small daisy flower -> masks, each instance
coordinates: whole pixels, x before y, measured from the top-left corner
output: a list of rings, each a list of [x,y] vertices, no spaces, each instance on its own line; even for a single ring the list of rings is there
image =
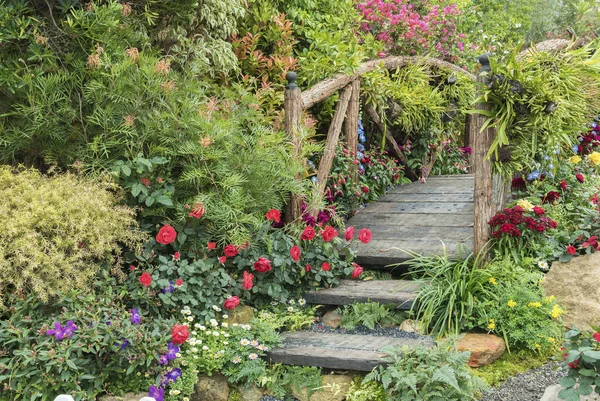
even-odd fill
[[[233,322],[232,327],[237,327],[240,325],[238,323],[234,323]]]
[[[211,325],[214,326],[218,326],[218,322],[214,319],[211,319],[210,322]]]
[[[228,323],[224,322],[221,324],[222,327],[227,328],[229,326]]]
[[[186,318],[189,322],[193,322],[194,318],[193,316],[189,316]]]
[[[298,300],[298,304],[301,306],[305,306],[306,304],[306,300],[302,298]]]
[[[212,309],[218,312],[221,312],[222,311],[221,308],[216,305],[214,305],[213,304]]]
[[[181,357],[181,353],[176,353],[176,357],[179,358]]]
[[[224,341],[223,345],[224,344],[225,345],[229,345],[229,342],[228,341]]]
[[[206,327],[202,325],[201,324],[198,328],[199,330],[204,331],[206,330]]]
[[[209,347],[205,345],[205,346],[202,347],[203,350],[206,351],[210,348]]]
[[[227,333],[224,333],[223,336],[227,338],[231,336]]]
[[[240,344],[243,346],[248,346],[250,343],[250,341],[246,339],[242,339],[241,341],[240,339]]]
[[[260,343],[256,340],[252,340],[250,343],[253,347],[257,347],[259,344]]]
[[[256,360],[258,357],[258,355],[254,353],[252,353],[247,357],[251,360]]]
[[[268,346],[267,348],[266,346],[261,344],[262,345],[257,346],[256,348],[259,350],[263,351],[267,351],[268,350]]]
[[[219,337],[220,333],[219,335],[219,332],[215,331],[213,332],[213,336],[218,337]]]
[[[291,306],[287,308],[288,312],[293,312],[294,310],[295,309]]]
[[[538,267],[543,271],[547,271],[549,270],[549,266],[548,262],[544,261],[538,261]]]
[[[235,356],[232,360],[232,361],[234,364],[238,364],[242,362],[242,360],[240,356]]]
[[[291,299],[289,302],[290,305],[295,305],[295,300]]]
[[[195,328],[199,329],[201,329],[199,328],[203,326],[199,323],[196,323],[194,326]]]
[[[228,315],[227,314],[223,314],[225,315],[222,315],[223,319],[228,319]]]

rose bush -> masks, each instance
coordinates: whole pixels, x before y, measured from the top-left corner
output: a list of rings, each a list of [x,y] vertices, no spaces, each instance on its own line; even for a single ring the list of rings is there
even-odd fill
[[[600,327],[596,326],[592,326],[592,331],[585,331],[575,328],[569,331],[565,335],[565,340],[561,349],[561,355],[564,362],[564,368],[567,372],[566,376],[560,379],[560,385],[564,388],[559,392],[558,397],[563,400],[570,401],[579,400],[581,396],[588,396],[594,393],[600,394],[598,383],[600,379]]]

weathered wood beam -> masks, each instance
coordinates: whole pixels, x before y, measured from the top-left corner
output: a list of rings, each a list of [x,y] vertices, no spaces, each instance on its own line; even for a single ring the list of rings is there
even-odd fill
[[[382,135],[386,134],[386,140],[390,145],[394,151],[399,160],[404,167],[405,174],[411,181],[415,181],[419,179],[416,173],[408,166],[406,157],[395,139],[392,135],[390,131],[385,128],[383,123],[380,117],[375,109],[372,105],[368,104],[364,107],[371,119],[381,131]]]
[[[486,244],[491,238],[491,231],[488,223],[496,212],[496,206],[494,202],[493,195],[492,161],[486,157],[493,142],[496,135],[496,130],[491,127],[482,130],[486,120],[485,116],[476,112],[472,118],[470,126],[470,136],[473,147],[472,160],[474,176],[474,230],[473,251],[476,256],[484,249]],[[483,55],[478,59],[482,65],[478,77],[478,82],[483,85],[487,79],[487,73],[491,72],[488,55]],[[475,110],[489,111],[493,107],[488,103],[479,103],[475,105]]]
[[[343,123],[353,90],[351,85],[347,85],[341,92],[340,97],[336,106],[336,110],[328,132],[323,154],[320,161],[317,177],[317,195],[319,202],[324,194],[328,176],[329,176],[336,152],[336,147],[339,141],[339,137],[341,132]],[[315,216],[318,211],[317,207],[312,207],[310,213]]]
[[[301,90],[296,84],[297,74],[293,72],[289,72],[286,76],[288,83],[285,90],[284,96],[285,128],[288,138],[291,142],[293,147],[293,153],[292,157],[296,160],[301,160],[302,156],[302,146],[300,132],[302,125],[302,115],[303,111],[302,107]],[[292,222],[301,218],[302,212],[302,198],[297,194],[291,193],[289,202],[286,206],[285,218],[287,222]],[[301,175],[294,178],[300,180],[304,179]]]
[[[392,56],[386,58],[368,61],[360,65],[353,74],[349,75],[343,74],[339,74],[331,78],[320,82],[302,93],[302,108],[307,109],[329,97],[337,91],[345,87],[352,82],[359,78],[363,74],[374,70],[378,68],[382,68],[390,70],[408,65],[423,65],[436,67],[449,70],[456,73],[464,74],[474,81],[477,80],[475,76],[458,66],[445,61],[429,57],[407,56]]]
[[[346,114],[346,118],[344,122],[344,131],[346,139],[346,147],[352,156],[356,157],[358,146],[358,124],[360,104],[360,79],[352,80],[352,92]],[[358,183],[358,170],[357,166],[353,164],[351,167],[351,175],[354,182]]]

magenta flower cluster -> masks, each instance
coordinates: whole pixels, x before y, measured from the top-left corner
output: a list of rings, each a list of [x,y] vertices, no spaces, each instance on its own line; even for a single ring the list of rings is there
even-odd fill
[[[457,60],[456,52],[465,50],[464,40],[467,36],[457,31],[457,19],[462,13],[455,3],[441,8],[437,5],[431,6],[429,1],[419,1],[419,12],[413,0],[369,0],[356,5],[364,20],[360,27],[362,31],[373,33],[377,39],[385,44],[387,51],[393,54],[416,54],[420,51],[435,51],[439,57],[452,62]]]

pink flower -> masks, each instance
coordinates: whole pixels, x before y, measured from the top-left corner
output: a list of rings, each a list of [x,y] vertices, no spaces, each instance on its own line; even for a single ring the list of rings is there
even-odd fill
[[[156,241],[159,243],[166,245],[171,243],[176,239],[177,235],[177,233],[173,227],[169,225],[164,225],[166,226],[161,227],[156,237]]]
[[[176,261],[180,260],[180,252],[176,251],[173,256],[173,259]]]
[[[268,211],[265,216],[267,220],[273,221],[277,223],[279,223],[281,218],[280,210],[272,209]]]
[[[328,227],[327,225],[322,233],[322,237],[326,243],[327,242],[328,242],[338,235],[338,232],[332,227],[328,225]]]
[[[146,272],[145,272],[140,276],[139,280],[142,285],[146,287],[150,286],[152,282],[152,278],[150,274]]]
[[[142,180],[140,180],[145,187],[149,187],[150,181],[148,178],[144,177],[142,178],[140,179]]]
[[[228,244],[224,249],[224,252],[225,256],[229,257],[233,257],[239,254],[236,246],[232,244]]]
[[[600,342],[600,333],[596,332],[593,334],[593,338],[596,342]]]
[[[350,241],[352,240],[354,236],[355,230],[353,226],[350,226],[346,228],[345,233],[345,237],[346,241]]]
[[[193,207],[192,205],[192,210],[188,214],[190,217],[198,219],[202,217],[205,211],[204,206],[203,204],[198,203],[194,203]]]
[[[576,255],[577,251],[575,247],[571,245],[570,245],[566,247],[566,252],[571,255]]]
[[[321,267],[323,271],[329,271],[331,267],[331,265],[329,263],[325,262],[323,262]]]
[[[579,173],[575,175],[576,179],[581,183],[584,183],[585,181],[585,179],[583,175]]]
[[[308,264],[305,267],[305,271],[308,272],[312,271],[312,265]]]
[[[315,231],[313,227],[311,226],[307,226],[301,235],[301,239],[304,240],[310,241],[311,240],[315,237]]]
[[[354,264],[354,268],[352,272],[352,278],[355,279],[359,278],[363,271],[363,268],[357,264],[355,262]]]
[[[216,242],[208,242],[207,245],[207,249],[211,250],[216,249],[216,244],[217,246]]]
[[[222,256],[218,258],[219,263],[223,264],[225,263],[227,259],[226,256]]]
[[[263,257],[259,257],[257,261],[254,264],[254,268],[257,272],[261,273],[265,273],[271,270],[272,269],[271,262],[270,260]]]
[[[244,290],[249,290],[253,288],[254,282],[253,284],[254,279],[254,275],[251,273],[244,271],[243,274],[242,288],[246,289]]]
[[[360,230],[359,235],[359,239],[362,243],[367,244],[371,241],[372,238],[372,234],[370,230],[366,228],[364,228]]]
[[[301,252],[299,247],[295,245],[290,249],[290,254],[293,260],[297,263],[300,258]]]
[[[223,305],[226,310],[232,310],[240,304],[240,300],[239,297],[235,296],[232,296],[225,301]]]
[[[178,280],[177,278],[175,285],[179,287],[183,285],[183,281],[180,277]]]

